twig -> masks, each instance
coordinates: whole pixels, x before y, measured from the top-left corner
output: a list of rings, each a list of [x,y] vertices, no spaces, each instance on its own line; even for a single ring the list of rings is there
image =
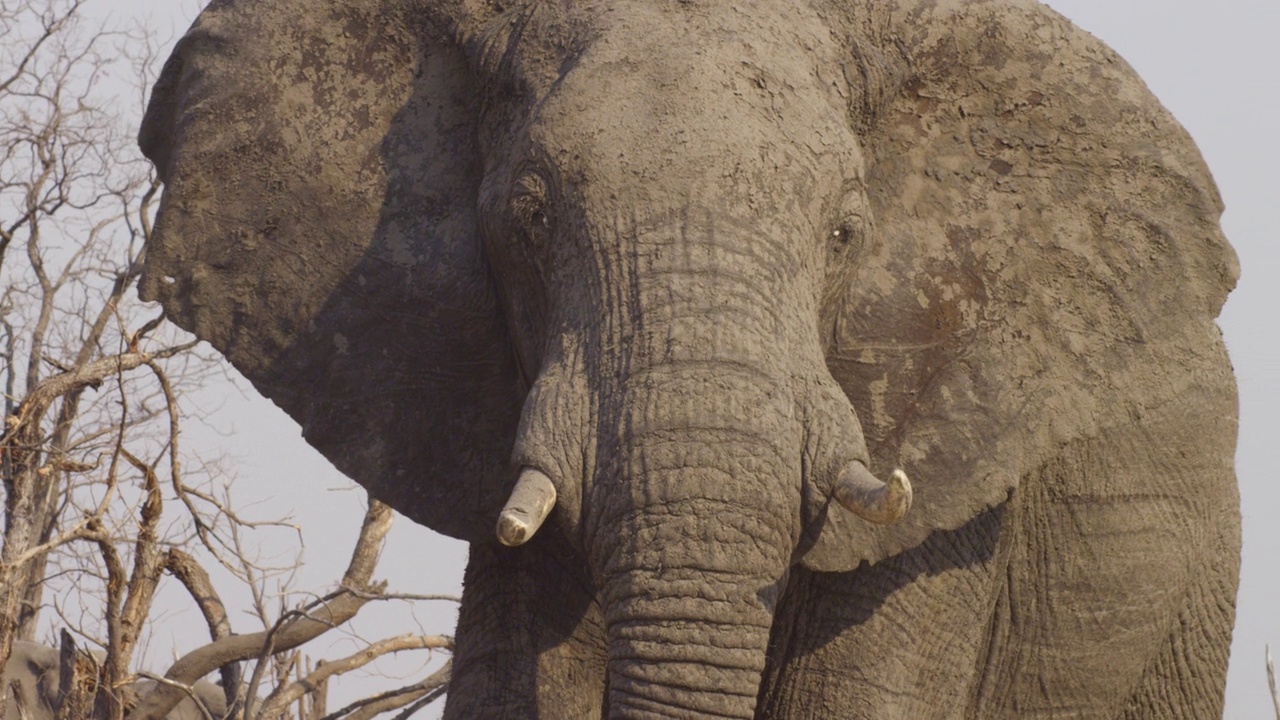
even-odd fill
[[[145,353],[124,353],[117,355],[109,356],[77,367],[73,370],[50,377],[41,382],[29,393],[27,398],[18,408],[16,413],[20,422],[30,422],[37,413],[28,412],[29,408],[45,408],[55,399],[77,388],[97,385],[112,375],[134,369],[151,360],[153,356]],[[39,417],[35,417],[34,421],[38,422]]]
[[[452,659],[445,665],[422,681],[414,684],[358,700],[324,717],[320,720],[359,720],[363,718],[372,718],[378,714],[403,707],[427,695],[433,700],[445,691],[450,678]]]
[[[46,542],[28,549],[17,555],[7,564],[11,567],[17,567],[40,555],[60,546],[76,540],[91,540],[99,542],[108,542],[110,538],[100,524],[95,522],[98,518],[92,516],[78,523],[71,529],[63,532]]]
[[[419,601],[444,601],[457,603],[461,602],[460,598],[454,595],[436,594],[379,593],[373,593],[351,589],[350,591],[353,595],[368,600],[396,600]]]
[[[1269,688],[1270,689],[1277,718],[1277,720],[1280,720],[1280,692],[1277,692],[1277,686],[1275,669],[1269,645],[1266,645],[1266,665]]]
[[[204,717],[204,720],[214,720],[208,709],[196,693],[192,685],[180,683],[168,678],[158,676],[144,671],[137,673],[139,677],[149,679],[157,683],[158,686],[173,688],[179,692],[185,693],[188,697],[199,709]]]
[[[149,333],[160,325],[164,321],[165,317],[163,312],[147,322],[137,330],[128,335],[128,342],[130,349],[136,351],[138,343]]]
[[[265,700],[257,714],[262,718],[272,718],[282,714],[287,706],[315,689],[332,676],[348,672],[363,666],[384,655],[406,650],[423,649],[453,649],[453,638],[446,636],[429,636],[403,635],[376,642],[349,656],[335,661],[326,662],[300,681],[279,688]]]
[[[447,683],[441,685],[434,690],[430,691],[420,699],[407,707],[395,716],[392,720],[406,720],[423,708],[441,697],[447,692],[448,687]]]
[[[13,680],[9,682],[8,697],[12,702],[18,713],[19,720],[29,720],[30,716],[27,708],[30,707],[24,693],[21,683],[17,680]]]

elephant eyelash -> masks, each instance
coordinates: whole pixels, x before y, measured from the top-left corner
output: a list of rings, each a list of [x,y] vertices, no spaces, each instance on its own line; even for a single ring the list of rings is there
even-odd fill
[[[526,172],[516,181],[511,206],[513,215],[526,230],[537,231],[549,229],[552,223],[548,207],[548,194],[546,181],[537,172]]]
[[[527,228],[544,229],[550,227],[550,219],[545,207],[545,202],[543,198],[530,195],[516,196],[512,203],[513,213],[522,226]]]

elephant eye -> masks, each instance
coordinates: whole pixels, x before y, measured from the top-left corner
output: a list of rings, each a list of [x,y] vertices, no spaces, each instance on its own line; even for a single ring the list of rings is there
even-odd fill
[[[856,256],[861,249],[865,235],[865,220],[860,216],[853,215],[846,218],[835,226],[828,239],[828,249],[832,255],[841,258],[848,258]]]
[[[529,172],[521,175],[515,184],[511,202],[512,213],[518,223],[528,231],[536,233],[550,229],[552,220],[549,208],[547,183],[539,173]]]

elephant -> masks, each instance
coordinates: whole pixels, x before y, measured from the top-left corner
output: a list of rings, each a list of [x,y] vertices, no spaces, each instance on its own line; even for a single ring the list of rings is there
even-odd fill
[[[138,137],[165,186],[138,289],[179,325],[212,344],[339,469],[414,521],[470,544],[445,718],[1203,718],[1220,716],[1239,565],[1240,511],[1233,464],[1238,412],[1235,382],[1216,319],[1240,269],[1218,223],[1223,201],[1193,141],[1113,50],[1033,0],[409,0],[213,0],[177,45],[156,82]]]
[[[58,650],[38,643],[20,640],[14,642],[12,652],[4,668],[3,678],[5,717],[10,719],[55,720],[60,703],[59,689],[60,661]],[[226,701],[221,687],[203,680],[193,684],[192,691],[205,708],[199,708],[191,698],[183,699],[167,716],[168,720],[206,720],[210,718],[222,718],[226,713]],[[154,685],[153,680],[141,680],[133,684],[134,691],[144,693]],[[19,690],[15,693],[11,687],[15,685]]]

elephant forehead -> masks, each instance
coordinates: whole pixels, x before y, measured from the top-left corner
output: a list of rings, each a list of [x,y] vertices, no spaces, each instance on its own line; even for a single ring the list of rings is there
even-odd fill
[[[609,15],[585,50],[563,66],[559,79],[544,95],[530,132],[532,141],[589,180],[629,182],[636,178],[662,178],[662,188],[685,192],[681,179],[696,187],[720,186],[719,178],[741,176],[746,185],[787,181],[797,192],[820,191],[822,182],[860,175],[861,158],[842,97],[819,70],[833,65],[838,51],[826,28],[806,23],[802,13],[788,17],[744,13],[728,7],[712,21],[695,14],[678,15],[645,6]]]

